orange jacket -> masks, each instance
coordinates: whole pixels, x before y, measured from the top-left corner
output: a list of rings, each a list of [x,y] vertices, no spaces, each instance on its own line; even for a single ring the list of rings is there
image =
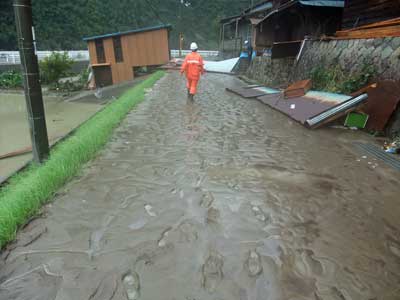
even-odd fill
[[[200,74],[204,74],[204,64],[203,59],[199,53],[195,52],[191,52],[191,53],[187,55],[181,68],[181,73],[185,72],[187,78],[193,80],[197,80],[200,78]]]

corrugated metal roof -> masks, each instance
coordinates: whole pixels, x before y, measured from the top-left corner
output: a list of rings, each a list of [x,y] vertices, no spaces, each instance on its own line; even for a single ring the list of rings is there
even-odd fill
[[[344,7],[344,0],[299,0],[299,2],[303,5],[315,6],[328,7]]]
[[[263,4],[262,5],[256,6],[249,10],[248,14],[253,14],[258,12],[262,12],[262,11],[272,8],[272,2],[268,2]]]
[[[127,31],[113,33],[95,36],[87,37],[83,38],[84,41],[107,38],[115,36],[125,35],[138,33],[152,31],[163,29],[170,29],[172,26],[169,24],[165,24],[167,25],[161,25],[149,27],[135,29]]]
[[[285,3],[278,8],[273,10],[266,15],[258,24],[262,22],[271,16],[282,11],[291,7],[298,3],[309,6],[331,7],[344,7],[344,0],[293,0]]]

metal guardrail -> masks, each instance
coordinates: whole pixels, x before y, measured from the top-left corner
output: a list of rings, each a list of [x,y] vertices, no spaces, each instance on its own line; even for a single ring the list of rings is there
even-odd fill
[[[67,52],[68,56],[72,59],[76,61],[89,61],[89,52],[86,50],[77,50],[75,51],[37,51],[37,55],[39,60],[41,60],[49,56],[54,52],[62,53]],[[20,64],[20,57],[18,51],[0,51],[0,64]],[[213,57],[219,55],[219,51],[199,51],[200,54],[205,57]],[[179,50],[171,50],[171,57],[179,57]],[[192,51],[189,50],[182,50],[182,55],[186,55]]]

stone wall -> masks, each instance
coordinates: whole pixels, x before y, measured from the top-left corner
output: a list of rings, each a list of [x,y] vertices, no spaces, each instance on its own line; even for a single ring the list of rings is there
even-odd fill
[[[400,37],[388,37],[390,38],[367,39],[340,40],[320,41],[311,40],[306,42],[299,62],[295,63],[293,59],[273,59],[266,57],[259,57],[254,60],[246,75],[268,85],[276,86],[285,85],[295,81],[309,78],[313,68],[318,65],[328,65],[339,64],[346,71],[351,73],[360,71],[364,63],[374,64],[376,68],[378,79],[400,79]]]
[[[254,79],[268,86],[278,87],[285,86],[290,80],[291,74],[295,60],[294,58],[272,59],[269,57],[257,57],[253,59],[253,60],[246,74],[247,77]]]

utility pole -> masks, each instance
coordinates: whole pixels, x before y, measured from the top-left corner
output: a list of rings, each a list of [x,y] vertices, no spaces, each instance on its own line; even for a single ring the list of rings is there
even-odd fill
[[[47,159],[49,154],[49,146],[43,100],[41,86],[39,76],[39,69],[34,40],[34,34],[32,22],[32,9],[31,0],[14,0],[13,3],[16,22],[17,36],[24,82],[24,87],[32,145],[33,155],[35,162],[42,163]]]
[[[182,57],[183,41],[184,41],[183,34],[181,30],[182,30],[182,8],[184,4],[184,0],[180,0],[179,9],[179,31],[180,29],[179,37],[179,57]]]

